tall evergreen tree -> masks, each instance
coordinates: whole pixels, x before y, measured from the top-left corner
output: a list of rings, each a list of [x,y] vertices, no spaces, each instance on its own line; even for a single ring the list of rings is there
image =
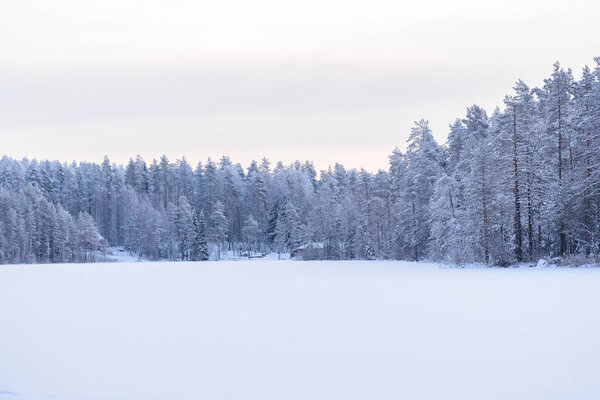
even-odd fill
[[[206,225],[204,215],[202,210],[194,212],[193,220],[194,230],[194,239],[192,245],[191,255],[191,259],[195,261],[204,261],[209,259],[209,254],[207,241],[206,236]]]

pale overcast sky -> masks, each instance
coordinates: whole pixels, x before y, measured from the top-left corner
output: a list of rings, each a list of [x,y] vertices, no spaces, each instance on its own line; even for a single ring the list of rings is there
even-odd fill
[[[599,1],[393,1],[305,0],[301,1],[95,0],[4,0],[0,4],[0,154],[52,159],[100,161],[105,153],[120,164],[138,153],[148,160],[166,153],[173,160],[185,155],[191,163],[225,154],[246,166],[250,160],[266,156],[273,161],[313,160],[319,169],[340,161],[348,167],[387,168],[387,157],[396,145],[403,148],[414,120],[428,118],[438,141],[445,142],[449,124],[475,102],[492,111],[519,77],[532,86],[540,85],[558,59],[578,76],[581,67],[600,55]]]

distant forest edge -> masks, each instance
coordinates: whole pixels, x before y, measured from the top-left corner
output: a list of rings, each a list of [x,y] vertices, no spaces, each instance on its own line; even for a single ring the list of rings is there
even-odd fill
[[[266,158],[245,168],[226,157],[192,166],[183,158],[173,162],[164,157],[147,164],[139,155],[125,166],[112,164],[107,157],[100,165],[87,162],[65,164],[55,161],[17,160],[4,156],[0,162],[0,263],[91,262],[109,246],[118,246],[145,259],[196,260],[218,258],[222,250],[290,253],[302,259],[427,259],[455,263],[479,262],[494,265],[507,265],[549,257],[597,259],[600,253],[600,56],[593,70],[585,66],[579,81],[557,63],[541,88],[531,88],[519,80],[504,101],[490,116],[476,104],[467,109],[466,116],[451,123],[447,143],[437,144],[425,119],[415,122],[405,153],[396,148],[389,157],[389,170],[373,174],[364,170],[346,169],[340,164],[318,174],[311,162],[272,165]]]

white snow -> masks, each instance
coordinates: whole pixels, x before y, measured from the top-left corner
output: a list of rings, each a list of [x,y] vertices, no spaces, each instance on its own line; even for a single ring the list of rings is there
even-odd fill
[[[132,254],[128,251],[122,248],[116,247],[110,247],[106,255],[107,261],[112,262],[127,263],[144,261],[139,256]]]
[[[461,399],[600,399],[600,269],[523,268],[519,269],[439,269],[435,265],[400,262],[301,262],[252,260],[248,262],[162,263],[117,263],[78,265],[1,266],[0,276],[0,400],[56,399],[69,400],[327,399]]]

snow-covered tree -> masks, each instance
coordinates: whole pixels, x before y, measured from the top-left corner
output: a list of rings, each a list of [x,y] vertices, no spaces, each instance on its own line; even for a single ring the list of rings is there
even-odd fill
[[[204,215],[201,209],[200,211],[195,211],[193,216],[194,234],[194,239],[192,244],[191,255],[191,259],[195,261],[203,261],[208,260],[209,256],[208,246],[206,236],[206,225]]]
[[[177,209],[177,225],[181,260],[189,259],[189,255],[192,249],[192,245],[194,242],[195,236],[195,232],[193,218],[192,209],[186,197],[182,195],[179,198]]]
[[[248,256],[250,258],[252,247],[255,243],[258,238],[259,234],[259,228],[258,223],[251,214],[246,218],[242,232],[246,240]]]
[[[208,242],[217,247],[219,258],[222,246],[294,253],[306,258],[343,259],[364,258],[435,259],[457,262],[481,262],[504,265],[546,257],[600,256],[600,57],[592,68],[584,67],[579,79],[556,63],[541,88],[531,88],[519,79],[500,107],[488,113],[479,106],[468,107],[465,117],[457,119],[450,125],[447,142],[439,146],[425,120],[420,120],[412,127],[406,148],[392,150],[388,172],[351,169],[332,160],[332,167],[318,172],[312,162],[251,162],[247,169],[224,156],[217,162],[207,159],[192,169],[184,156],[172,162],[165,156],[146,162],[137,154],[123,166],[115,164],[107,157],[100,163],[0,158],[0,263],[92,261],[105,245],[119,246],[143,259],[208,259]]]
[[[228,228],[228,221],[224,213],[224,206],[218,199],[214,204],[212,212],[210,216],[211,225],[210,236],[212,242],[216,244],[218,248],[217,259],[220,259],[221,255],[221,245],[225,240]]]

